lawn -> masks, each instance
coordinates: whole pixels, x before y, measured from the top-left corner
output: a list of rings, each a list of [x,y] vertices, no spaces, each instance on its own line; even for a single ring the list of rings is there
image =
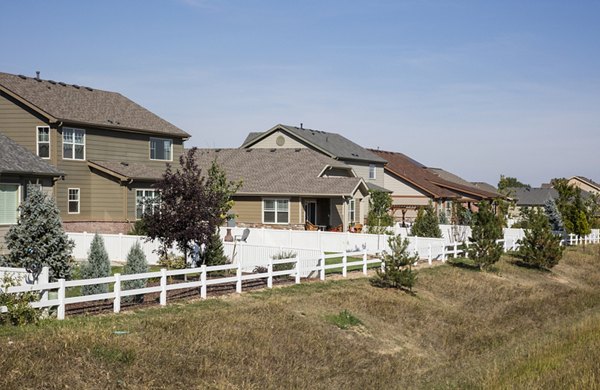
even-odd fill
[[[325,265],[338,264],[342,264],[343,259],[340,255],[340,257],[330,258],[325,258]],[[342,268],[328,269],[325,270],[326,275],[335,274],[342,274]],[[353,266],[348,266],[347,268],[348,272],[353,271],[363,271],[363,265],[355,265]],[[347,256],[347,262],[362,261],[362,257],[355,257]],[[381,266],[378,264],[368,264],[367,267],[369,269],[379,268]],[[336,252],[329,252],[325,254],[338,253]]]
[[[366,278],[307,283],[229,297],[182,303],[114,315],[69,318],[65,321],[46,321],[36,326],[0,328],[0,388],[215,388],[219,389],[320,388],[374,389],[451,388],[600,389],[600,248],[589,245],[586,251],[568,249],[561,263],[551,273],[515,267],[503,258],[494,272],[486,273],[445,265],[423,269],[419,273],[415,295],[372,287]]]

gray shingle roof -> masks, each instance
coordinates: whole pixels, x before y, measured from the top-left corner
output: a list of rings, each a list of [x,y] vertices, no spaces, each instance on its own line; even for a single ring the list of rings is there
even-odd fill
[[[512,197],[516,198],[516,202],[517,206],[542,206],[549,199],[558,199],[558,192],[553,188],[510,188],[506,190],[508,190]]]
[[[4,135],[0,134],[0,174],[18,174],[38,176],[51,176],[55,177],[65,175],[60,171],[24,147]]]
[[[284,130],[324,151],[333,157],[342,160],[354,160],[372,162],[385,163],[384,159],[339,134],[317,130],[302,128],[279,124],[267,132],[259,133],[250,133],[241,147],[246,147],[259,138],[280,129]]]
[[[200,166],[207,170],[215,159],[224,169],[229,180],[242,180],[243,184],[238,193],[239,195],[264,194],[315,196],[350,196],[363,180],[357,177],[318,177],[327,165],[338,166],[340,163],[317,152],[307,149],[197,149],[197,160]]]
[[[161,178],[166,169],[167,164],[165,163],[164,167],[159,168],[154,166],[149,166],[145,163],[139,162],[104,161],[95,160],[91,160],[87,163],[94,168],[99,168],[127,179],[142,180],[157,180]]]
[[[79,123],[119,129],[135,130],[179,137],[189,137],[189,134],[120,94],[86,87],[15,75],[0,72],[0,86],[3,87],[47,114],[63,122]]]

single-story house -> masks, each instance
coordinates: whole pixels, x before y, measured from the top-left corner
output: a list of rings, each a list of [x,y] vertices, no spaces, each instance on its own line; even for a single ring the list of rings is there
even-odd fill
[[[520,218],[522,209],[528,207],[534,207],[538,208],[543,207],[548,200],[556,200],[560,194],[552,187],[532,188],[519,187],[517,188],[508,188],[507,190],[510,195],[515,201],[514,206],[510,208],[509,213],[510,217],[517,220]]]

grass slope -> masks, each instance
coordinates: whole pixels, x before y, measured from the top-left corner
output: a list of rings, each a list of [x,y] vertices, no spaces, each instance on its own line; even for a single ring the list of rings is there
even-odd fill
[[[401,292],[374,288],[364,279],[310,283],[260,292],[107,316],[71,318],[63,322],[49,321],[37,326],[0,329],[0,388],[250,388],[357,388],[516,388],[537,389],[600,388],[600,250],[589,245],[586,253],[568,249],[562,262],[551,273],[516,267],[502,260],[494,273],[483,273],[447,266],[433,267],[420,272],[415,297]]]

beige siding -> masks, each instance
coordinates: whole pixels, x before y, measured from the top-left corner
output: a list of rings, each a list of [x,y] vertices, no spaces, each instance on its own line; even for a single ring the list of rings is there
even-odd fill
[[[375,163],[375,167],[376,175],[375,179],[369,179],[369,163],[357,162],[351,161],[353,162],[346,162],[354,171],[358,177],[362,177],[367,183],[372,183],[385,188],[384,181],[384,165],[382,164]]]
[[[251,146],[251,148],[266,148],[270,149],[275,148],[306,148],[306,145],[295,138],[290,137],[289,135],[281,131],[277,131],[272,134]],[[281,146],[277,145],[277,139],[279,136],[283,137],[285,143]]]
[[[595,187],[588,185],[590,184],[585,183],[580,180],[574,178],[570,180],[569,179],[568,184],[573,185],[579,188],[583,191],[598,194],[600,193]]]
[[[47,126],[47,123],[37,116],[27,111],[23,108],[15,101],[4,94],[0,92],[0,132],[37,154],[36,145],[36,126]]]
[[[426,197],[429,195],[427,193],[406,181],[388,172],[385,172],[384,177],[384,187],[392,192],[392,196],[407,196],[420,197],[424,196]]]

